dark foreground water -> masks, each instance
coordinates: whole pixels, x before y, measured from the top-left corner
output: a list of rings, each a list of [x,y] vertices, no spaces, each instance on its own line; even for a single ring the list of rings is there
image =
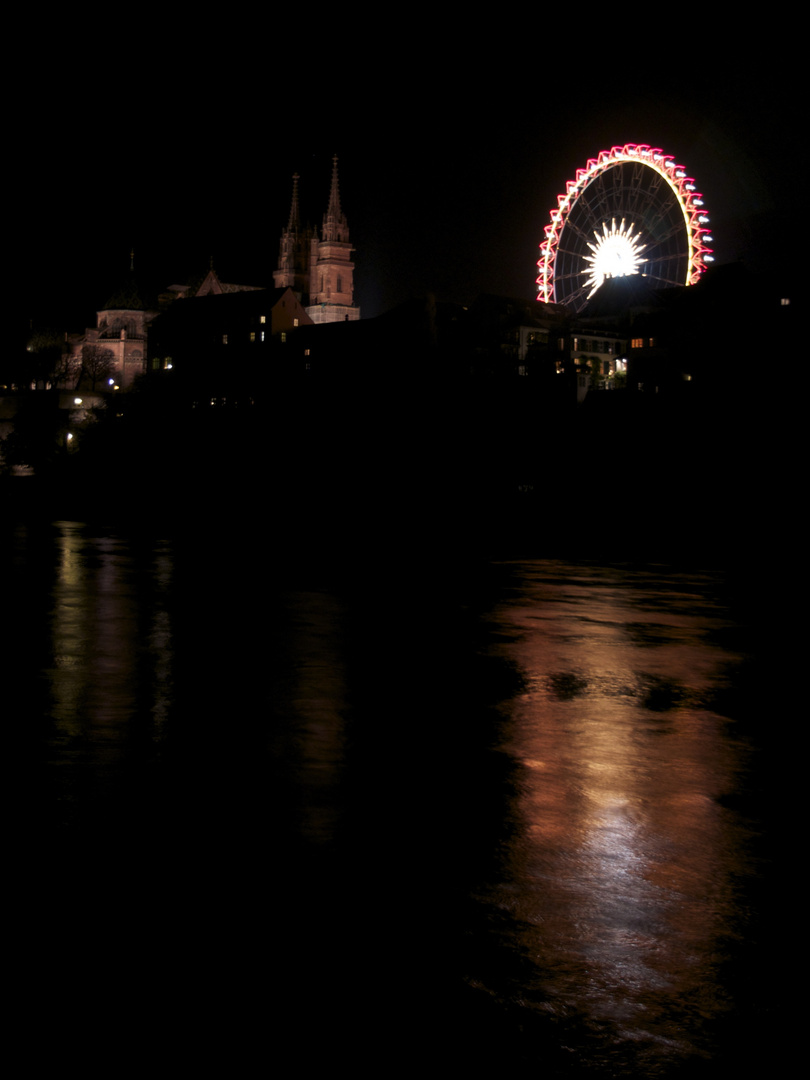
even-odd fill
[[[2,534],[5,577],[4,720],[23,747],[24,782],[15,809],[23,868],[15,878],[24,962],[19,984],[31,1071],[56,1061],[66,1070],[114,1077],[156,1070],[227,1075],[310,1075],[322,1069],[372,1077],[417,1073],[550,1077],[781,1075],[789,1039],[783,964],[794,935],[787,931],[785,787],[791,746],[769,667],[773,626],[762,627],[765,600],[753,583],[721,571],[543,561],[412,559],[376,550],[326,564],[274,555],[274,537],[186,531],[172,536],[59,521],[9,525]]]

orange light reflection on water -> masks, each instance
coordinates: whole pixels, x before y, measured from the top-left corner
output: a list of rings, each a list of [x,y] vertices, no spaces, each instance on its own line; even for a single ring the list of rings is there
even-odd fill
[[[734,789],[741,766],[724,717],[713,712],[710,704],[732,658],[715,644],[713,635],[726,616],[700,588],[663,597],[654,576],[616,570],[587,573],[538,563],[525,568],[525,588],[494,614],[497,628],[505,642],[495,650],[521,671],[526,690],[503,706],[509,717],[506,749],[518,765],[520,780],[514,811],[515,829],[502,879],[491,892],[491,900],[510,911],[521,928],[521,946],[536,964],[535,998],[545,1009],[562,1014],[585,1009],[591,1022],[614,1024],[633,1038],[678,1043],[689,1038],[690,1017],[722,1007],[713,966],[733,908],[734,877],[740,870],[741,835],[718,799]]]

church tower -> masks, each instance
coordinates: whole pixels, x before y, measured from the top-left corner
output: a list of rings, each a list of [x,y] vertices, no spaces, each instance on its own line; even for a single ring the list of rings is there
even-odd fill
[[[278,268],[273,274],[275,288],[290,287],[301,302],[307,303],[310,289],[309,271],[310,248],[314,234],[310,228],[302,229],[299,216],[298,185],[299,177],[297,173],[293,177],[293,189],[291,209],[288,224],[281,236]]]
[[[340,202],[337,164],[338,160],[336,155],[333,159],[333,167],[328,208],[323,220],[322,239],[312,238],[310,244],[309,275],[309,304],[305,310],[314,323],[354,321],[360,318],[360,308],[353,305],[353,276],[354,264],[351,260],[352,249],[346,218],[341,209]]]

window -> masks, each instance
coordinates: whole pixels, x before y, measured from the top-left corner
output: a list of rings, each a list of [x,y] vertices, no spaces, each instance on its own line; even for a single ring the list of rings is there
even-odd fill
[[[262,314],[259,318],[260,325],[261,324],[265,324],[266,322],[266,316]]]
[[[250,341],[255,343],[256,339],[256,333],[254,332],[250,332]]]

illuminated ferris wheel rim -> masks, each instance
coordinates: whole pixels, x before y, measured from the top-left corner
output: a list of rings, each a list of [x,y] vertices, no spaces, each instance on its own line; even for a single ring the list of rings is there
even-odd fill
[[[602,151],[594,158],[589,158],[585,168],[577,169],[575,179],[567,182],[565,194],[558,195],[558,207],[551,211],[551,222],[545,226],[545,239],[540,246],[541,256],[538,265],[540,272],[537,282],[539,288],[538,299],[544,302],[559,302],[555,290],[555,267],[558,247],[569,213],[585,190],[595,179],[616,166],[625,163],[639,163],[652,169],[664,179],[676,198],[683,217],[688,246],[686,274],[683,284],[689,285],[697,282],[709,263],[713,261],[712,249],[706,245],[712,242],[707,214],[703,207],[702,195],[696,191],[694,179],[689,177],[685,168],[676,163],[674,156],[644,144],[627,144]]]

